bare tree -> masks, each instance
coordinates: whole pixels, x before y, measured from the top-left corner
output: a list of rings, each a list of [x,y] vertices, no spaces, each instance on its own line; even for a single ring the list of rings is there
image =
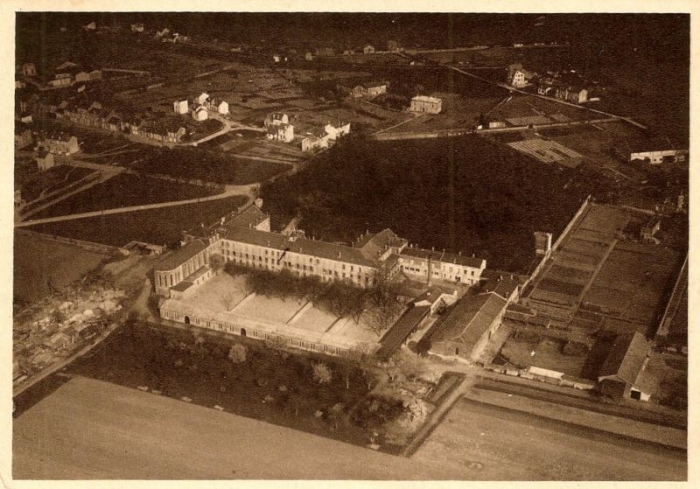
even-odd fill
[[[223,304],[226,309],[226,311],[230,311],[233,308],[234,304],[234,297],[232,293],[228,292],[223,295],[221,299],[221,303]]]
[[[247,349],[244,345],[240,344],[236,344],[231,347],[229,352],[228,357],[233,363],[237,364],[244,363],[247,358]]]

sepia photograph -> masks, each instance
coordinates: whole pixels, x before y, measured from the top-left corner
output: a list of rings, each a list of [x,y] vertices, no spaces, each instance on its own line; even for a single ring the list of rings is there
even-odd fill
[[[227,3],[207,11],[131,11],[112,2],[110,9],[58,2],[36,10],[4,10],[14,58],[14,119],[13,210],[4,224],[11,258],[11,307],[12,419],[7,436],[8,484],[24,481],[605,481],[689,481],[689,332],[691,12],[652,1],[658,11],[580,12],[470,12],[466,3],[451,11],[411,5],[417,11],[249,11]]]

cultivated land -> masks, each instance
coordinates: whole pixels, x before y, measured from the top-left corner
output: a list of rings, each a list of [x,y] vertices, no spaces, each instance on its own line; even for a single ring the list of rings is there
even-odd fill
[[[85,273],[99,265],[109,255],[86,250],[79,247],[36,238],[22,233],[15,233],[14,238],[13,296],[23,302],[36,302],[51,293],[51,288],[61,288],[81,278]]]
[[[472,477],[486,480],[685,480],[688,471],[685,451],[668,449],[527,414],[469,400],[462,400],[452,409],[412,460],[440,460],[446,471],[472,467]],[[523,408],[534,401],[519,398]]]
[[[183,231],[189,230],[201,223],[208,225],[241,206],[247,201],[246,197],[236,196],[215,201],[140,211],[90,218],[86,218],[31,226],[30,229],[42,233],[85,240],[115,246],[123,246],[133,240],[143,241],[158,244],[170,244],[181,239]]]
[[[192,199],[214,195],[217,191],[204,186],[181,183],[144,176],[122,173],[102,183],[62,201],[32,216],[34,219],[116,208],[157,203],[178,200]]]
[[[394,456],[236,415],[78,376],[15,420],[13,442],[13,478],[18,479],[323,479],[411,480],[424,479],[448,480],[470,478],[469,472],[459,467],[443,468],[441,460],[414,460]]]
[[[29,203],[43,195],[52,194],[68,187],[72,184],[93,173],[93,169],[82,168],[65,165],[57,166],[39,173],[36,167],[36,163],[33,159],[15,166],[15,188],[21,189],[23,199]]]
[[[13,421],[13,477],[17,479],[248,479],[485,480],[684,480],[687,466],[684,453],[546,420],[529,415],[464,401],[457,404],[412,458],[394,456],[160,396],[81,377],[76,377]]]

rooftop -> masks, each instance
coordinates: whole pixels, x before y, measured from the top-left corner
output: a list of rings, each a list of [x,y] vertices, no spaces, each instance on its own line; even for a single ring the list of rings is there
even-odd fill
[[[457,303],[445,320],[438,324],[426,334],[426,338],[433,343],[444,341],[455,341],[463,343],[470,351],[507,304],[504,299],[493,293],[466,296]]]
[[[412,101],[426,102],[429,103],[439,103],[442,101],[438,98],[427,96],[419,95],[412,98]]]
[[[173,270],[183,263],[196,255],[208,246],[204,241],[198,239],[189,243],[175,251],[165,256],[158,261],[154,268],[157,271],[168,271]]]
[[[617,336],[605,361],[598,375],[599,378],[613,376],[626,383],[631,385],[635,382],[644,362],[650,347],[645,337],[640,333],[636,332],[631,335],[627,334],[622,334]]]
[[[450,263],[477,268],[483,268],[485,265],[485,261],[480,258],[471,257],[452,253],[427,250],[419,248],[410,248],[406,247],[400,254],[425,259],[429,259],[433,261],[440,261],[444,263]]]
[[[353,246],[356,248],[368,259],[376,260],[386,251],[387,247],[400,247],[406,244],[406,240],[397,236],[391,229],[387,228],[375,234],[371,233],[367,233],[360,238]]]

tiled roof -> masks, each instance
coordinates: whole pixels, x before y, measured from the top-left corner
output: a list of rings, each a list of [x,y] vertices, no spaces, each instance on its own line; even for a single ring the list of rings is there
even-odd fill
[[[354,248],[318,240],[311,240],[304,238],[299,238],[292,240],[281,234],[244,228],[234,228],[226,238],[230,240],[275,249],[311,256],[370,267],[376,267],[377,263],[364,257],[360,251]]]
[[[434,344],[441,341],[456,341],[462,343],[470,350],[474,347],[484,333],[507,304],[504,299],[493,293],[466,296],[458,302],[444,321],[437,325],[425,336]]]
[[[258,225],[270,216],[268,215],[255,205],[251,205],[239,213],[228,219],[223,226],[229,233],[238,228],[250,228]]]
[[[506,277],[502,279],[497,281],[488,281],[484,289],[487,292],[493,292],[506,299],[508,299],[513,292],[520,286],[520,282],[516,280],[509,277]]]
[[[445,252],[432,251],[418,248],[405,248],[401,253],[401,255],[410,256],[425,259],[429,258],[433,261],[440,261],[444,263],[450,263],[477,268],[481,268],[485,265],[485,261],[483,259]]]
[[[208,244],[201,240],[194,240],[172,253],[165,256],[158,261],[154,268],[157,271],[168,271],[173,270],[203,250],[207,248]]]
[[[406,243],[406,240],[397,236],[391,229],[387,228],[376,234],[369,233],[363,236],[354,246],[356,248],[368,259],[378,259],[381,254],[383,254],[387,247],[394,246],[399,247]]]
[[[438,98],[428,96],[424,96],[420,95],[415,97],[411,100],[416,101],[434,103],[438,103],[442,101]]]
[[[635,381],[643,364],[650,347],[644,336],[636,331],[633,335],[623,334],[617,336],[607,357],[598,375],[599,378],[611,376],[614,376],[628,384],[632,385]]]

